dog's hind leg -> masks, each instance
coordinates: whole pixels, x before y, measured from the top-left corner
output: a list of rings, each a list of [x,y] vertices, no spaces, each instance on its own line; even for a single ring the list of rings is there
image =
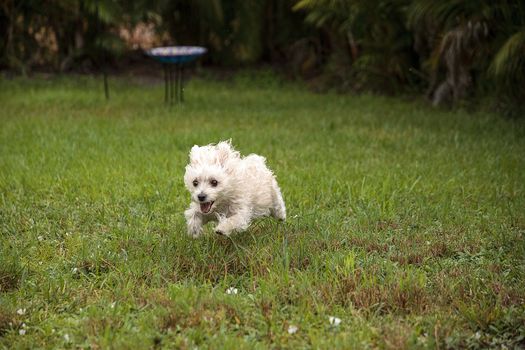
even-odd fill
[[[284,221],[286,218],[286,209],[284,201],[280,190],[276,182],[277,181],[274,181],[273,188],[274,192],[273,199],[273,207],[271,211],[272,216],[280,220]]]
[[[215,233],[223,235],[228,236],[235,231],[240,232],[246,230],[250,224],[251,220],[251,213],[249,209],[243,208],[235,214],[229,217],[220,219],[218,224],[215,229]]]

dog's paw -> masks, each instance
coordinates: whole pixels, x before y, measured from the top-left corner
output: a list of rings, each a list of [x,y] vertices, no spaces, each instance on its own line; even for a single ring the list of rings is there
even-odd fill
[[[214,230],[216,234],[224,236],[229,236],[231,232],[221,225],[218,225]]]
[[[188,228],[187,235],[193,238],[197,238],[201,235],[202,231],[202,228],[190,227],[192,228]]]

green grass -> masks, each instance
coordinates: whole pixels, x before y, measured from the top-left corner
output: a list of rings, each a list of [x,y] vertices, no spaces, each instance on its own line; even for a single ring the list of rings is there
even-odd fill
[[[111,80],[112,99],[105,103],[99,80],[82,77],[0,81],[0,346],[6,348],[243,348],[370,348],[525,347],[525,124],[501,119],[489,114],[433,110],[421,102],[373,96],[317,95],[267,74],[241,74],[232,81],[192,80],[186,88],[187,103],[169,109],[162,105],[164,87],[131,79]],[[206,235],[196,240],[186,237],[183,213],[190,200],[182,179],[189,147],[231,138],[241,152],[265,155],[282,188],[290,218],[284,224],[268,219],[256,221],[247,232],[228,238],[216,236],[209,226]],[[339,327],[330,326],[328,316],[341,318]],[[239,289],[235,296],[224,293],[229,286]],[[289,324],[299,327],[296,334],[287,334]]]

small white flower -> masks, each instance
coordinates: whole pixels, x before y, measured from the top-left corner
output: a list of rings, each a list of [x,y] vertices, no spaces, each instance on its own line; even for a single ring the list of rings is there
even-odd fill
[[[342,321],[340,320],[342,319],[333,316],[329,316],[329,321],[330,325],[338,327]]]
[[[481,333],[482,332],[478,331],[474,334],[476,335],[474,336],[476,340],[479,340],[481,337]]]
[[[72,269],[72,273],[74,274],[78,273],[78,267],[77,269],[76,267]]]
[[[20,308],[22,309],[19,309],[16,311],[18,315],[24,315],[26,311],[25,307],[24,309]]]
[[[110,305],[110,308],[114,309],[116,305],[116,302],[112,302]]]
[[[43,241],[44,237],[43,239],[43,236],[40,235],[37,237],[38,241]]]
[[[229,287],[226,291],[226,294],[236,294],[238,293],[238,289],[233,287]]]
[[[20,329],[19,331],[19,335],[25,335],[26,334],[26,330],[24,329]]]
[[[294,334],[298,331],[298,327],[294,325],[289,325],[288,330],[287,330],[289,334]]]
[[[64,336],[64,340],[67,342],[71,341],[70,340],[70,338],[69,334],[65,334]]]

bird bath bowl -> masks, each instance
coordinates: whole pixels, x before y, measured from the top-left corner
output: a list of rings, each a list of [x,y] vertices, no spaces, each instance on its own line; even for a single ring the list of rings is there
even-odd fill
[[[170,46],[168,47],[157,47],[146,51],[146,55],[162,63],[164,69],[165,91],[165,103],[173,104],[174,94],[175,92],[175,99],[180,102],[183,102],[183,72],[184,66],[208,52],[206,48],[197,46]]]

